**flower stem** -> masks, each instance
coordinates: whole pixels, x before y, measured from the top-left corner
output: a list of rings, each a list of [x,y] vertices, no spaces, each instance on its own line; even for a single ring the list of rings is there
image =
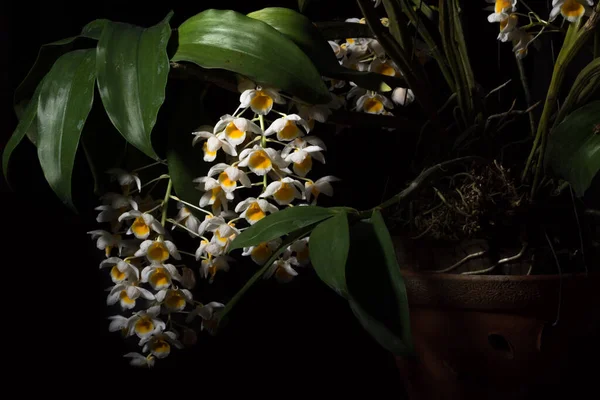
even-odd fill
[[[315,226],[311,225],[293,232],[289,234],[279,247],[271,256],[267,261],[246,283],[234,296],[232,299],[228,301],[224,309],[217,314],[219,325],[223,320],[223,319],[239,301],[241,298],[251,286],[263,276],[276,260],[280,254],[284,252],[287,247],[298,239],[300,239],[310,233]]]
[[[521,82],[525,95],[527,108],[529,109],[532,104],[532,99],[526,74],[523,64],[522,59],[515,56],[516,61],[519,71]],[[529,119],[530,123],[531,135],[534,136],[535,134],[535,119],[533,113],[533,111],[529,111]]]
[[[580,19],[570,24],[564,42],[555,64],[551,81],[546,98],[542,114],[532,148],[523,172],[522,180],[525,181],[531,168],[534,156],[537,154],[537,159],[531,192],[531,200],[537,192],[541,178],[541,174],[543,167],[543,160],[548,138],[550,118],[556,104],[559,90],[570,62],[593,33],[600,18],[600,3],[598,3],[594,12],[585,25],[580,29]]]
[[[190,207],[207,214],[212,216],[213,214],[201,208],[183,200],[182,200],[176,196],[172,195],[169,197],[185,205]]]
[[[169,201],[172,188],[172,181],[169,177],[169,180],[163,202],[162,215],[161,220],[161,224],[164,228],[166,222],[167,216],[168,203]]]
[[[137,168],[131,171],[133,172],[137,172],[156,165],[161,164],[167,164],[162,160],[149,164],[138,168]]]
[[[183,229],[194,235],[198,237],[200,237],[197,232],[194,232],[194,231],[179,223],[173,219],[172,218],[168,218],[167,221],[178,227]]]
[[[267,146],[267,139],[265,133],[264,134],[265,129],[264,116],[259,114],[259,118],[260,126],[262,132],[261,143],[261,147],[266,148]],[[267,174],[266,174],[264,175],[263,176],[263,186],[265,190],[267,186]]]

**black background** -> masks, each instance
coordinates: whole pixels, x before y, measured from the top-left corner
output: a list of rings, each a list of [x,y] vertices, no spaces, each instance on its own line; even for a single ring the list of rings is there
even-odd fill
[[[3,284],[8,290],[4,296],[5,323],[10,336],[7,347],[14,347],[13,371],[38,371],[48,376],[58,372],[70,380],[79,372],[99,382],[122,376],[128,365],[121,355],[132,350],[119,336],[107,331],[106,276],[96,268],[101,256],[86,232],[98,228],[90,213],[76,215],[61,205],[45,183],[32,145],[25,139],[14,154],[11,176],[17,190],[10,192],[2,179],[2,236]],[[392,356],[371,339],[355,320],[346,303],[316,279],[311,272],[305,272],[291,284],[264,283],[250,291],[236,310],[227,328],[217,337],[202,335],[195,349],[175,352],[152,372],[190,380],[177,390],[191,387],[206,388],[227,378],[231,389],[243,378],[252,378],[259,389],[287,383],[289,388],[326,386],[339,393],[357,390],[373,390],[393,398],[403,398],[403,387]],[[110,1],[94,2],[5,2],[1,16],[2,68],[2,144],[6,142],[18,122],[12,108],[12,94],[35,60],[40,45],[78,34],[82,26],[98,17],[145,26],[156,24],[172,9],[175,13],[170,25],[175,26],[205,8],[233,9],[245,13],[267,6],[295,7],[296,1],[220,1],[170,2]],[[338,204],[367,208],[401,186],[403,182],[385,188],[386,174],[368,174],[345,160],[345,155],[365,147],[367,140],[349,131],[335,138],[336,146],[328,172],[348,180],[358,173],[360,183],[342,185],[336,195]],[[487,24],[483,1],[467,9],[469,51],[478,70],[489,71],[477,77],[487,91],[504,82],[509,73],[498,68],[497,58],[496,27]],[[368,144],[374,148],[370,163],[373,170],[397,170],[403,167],[402,152],[411,153],[405,139],[383,132],[378,132],[368,138]],[[360,16],[354,1],[330,1],[312,16],[322,20]],[[531,83],[535,86],[546,84],[548,77],[541,68]],[[89,210],[98,205],[90,196]],[[75,171],[81,177],[87,171]]]

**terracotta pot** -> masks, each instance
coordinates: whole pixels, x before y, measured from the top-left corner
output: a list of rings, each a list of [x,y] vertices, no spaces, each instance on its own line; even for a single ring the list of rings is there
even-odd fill
[[[578,366],[584,371],[597,368],[598,359],[585,360],[593,347],[592,334],[599,329],[598,319],[600,303],[600,274],[562,275],[537,275],[524,276],[435,274],[403,270],[410,306],[412,329],[418,360],[397,358],[397,363],[411,399],[506,399],[531,398],[531,389],[547,383],[555,383],[571,379],[566,374]]]

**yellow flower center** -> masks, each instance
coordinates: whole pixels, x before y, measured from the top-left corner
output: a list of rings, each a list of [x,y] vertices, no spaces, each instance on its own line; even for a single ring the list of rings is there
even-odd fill
[[[152,243],[148,248],[147,253],[149,259],[153,261],[163,262],[169,258],[169,254],[168,250],[166,246],[163,242],[157,242]]]
[[[150,229],[146,224],[142,216],[136,217],[131,227],[133,233],[137,236],[145,236],[149,234],[150,230]]]
[[[161,354],[170,352],[170,347],[169,343],[165,340],[161,339],[157,339],[152,345],[151,348],[152,352]]]
[[[249,165],[252,169],[261,170],[266,170],[272,167],[272,163],[266,152],[263,150],[257,150],[252,153],[249,160]]]
[[[233,139],[241,139],[245,134],[245,132],[239,130],[232,120],[227,126],[225,130],[225,133],[228,138]]]
[[[135,300],[130,298],[127,294],[127,292],[128,291],[125,290],[121,291],[119,297],[122,302],[126,304],[134,304],[135,302]]]
[[[265,217],[265,213],[264,212],[260,207],[258,203],[259,202],[253,202],[248,208],[246,212],[246,218],[251,221],[257,221]]]
[[[294,168],[299,175],[306,175],[312,168],[312,158],[310,155],[306,155],[306,156],[302,162],[298,163],[294,163]]]
[[[150,280],[153,286],[157,288],[165,287],[169,285],[170,283],[170,276],[165,268],[159,267],[161,268],[156,268],[153,272],[150,278]]]
[[[211,190],[211,198],[209,202],[214,204],[218,200],[220,201],[218,197],[220,196],[218,195],[222,192],[222,188],[219,186],[216,187],[212,189]]]
[[[394,68],[388,64],[382,64],[378,69],[378,73],[388,76],[395,76],[396,74],[396,72]]]
[[[214,264],[210,266],[209,265],[208,272],[211,278],[214,278],[216,274],[217,270],[217,268]]]
[[[135,331],[140,334],[146,334],[150,332],[154,329],[154,325],[151,318],[148,316],[144,316],[140,318],[139,318],[137,322],[135,324]]]
[[[251,259],[259,265],[263,265],[268,259],[272,255],[272,251],[266,242],[258,245],[254,247],[251,253]]]
[[[113,266],[110,273],[114,281],[118,282],[122,281],[126,278],[126,274],[118,269],[116,265],[114,266]]]
[[[218,230],[216,231],[215,232],[215,236],[217,240],[220,244],[225,245],[227,242],[228,238],[226,235],[225,237],[220,234]]]
[[[495,12],[498,13],[502,12],[504,9],[512,7],[511,6],[511,1],[509,0],[496,0],[495,5]]]
[[[279,132],[279,135],[278,135],[281,140],[291,140],[295,138],[300,135],[300,131],[296,124],[292,121],[288,120],[285,125],[283,129]]]
[[[211,157],[215,157],[217,152],[218,151],[209,151],[208,148],[208,143],[206,142],[204,142],[203,147],[202,147],[205,154],[206,155]]]
[[[229,177],[226,172],[221,172],[218,178],[218,182],[223,186],[229,188],[235,188],[236,186],[236,182],[229,179]]]
[[[264,112],[271,109],[273,103],[273,99],[265,92],[259,89],[255,94],[250,103],[252,109],[262,111]]]
[[[583,15],[585,10],[583,5],[576,0],[566,0],[561,7],[561,12],[563,16],[568,17],[579,17]]]
[[[167,307],[171,309],[180,310],[184,308],[186,303],[185,297],[178,291],[169,291],[165,299],[165,303]]]
[[[383,105],[381,101],[376,98],[371,97],[367,99],[364,103],[364,110],[368,113],[376,114],[379,113],[383,110]]]
[[[284,182],[282,182],[280,188],[274,194],[275,199],[282,202],[287,202],[291,201],[294,197],[294,191],[291,184]]]
[[[105,248],[105,254],[107,258],[110,257],[110,256],[113,246],[107,245]]]

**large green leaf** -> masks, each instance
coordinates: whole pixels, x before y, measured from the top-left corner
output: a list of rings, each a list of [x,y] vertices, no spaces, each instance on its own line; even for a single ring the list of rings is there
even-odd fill
[[[347,293],[345,274],[346,262],[349,249],[349,231],[347,213],[340,213],[318,224],[310,235],[309,248],[310,259],[313,266],[320,279],[333,289],[337,293],[345,297]]]
[[[97,40],[99,40],[105,27],[112,22],[106,19],[97,19],[85,25],[80,35],[86,37]]]
[[[317,28],[307,17],[289,8],[277,7],[269,7],[247,14],[247,16],[264,22],[268,24],[283,34],[291,40],[303,51],[308,55],[316,67],[321,71],[339,69],[340,65],[331,47]]]
[[[406,83],[401,79],[371,72],[354,70],[341,66],[337,60],[330,46],[317,27],[305,16],[289,8],[271,7],[249,13],[249,17],[260,20],[268,24],[283,34],[292,41],[307,54],[323,76],[339,80],[351,81],[363,88],[378,91],[388,91],[395,87],[401,86]]]
[[[95,51],[92,49],[72,51],[61,56],[54,64],[51,70],[45,77],[40,91],[37,112],[38,141],[37,146],[40,163],[46,179],[53,190],[62,201],[69,206],[73,207],[71,192],[71,180],[75,157],[81,133],[93,102],[95,75]]]
[[[11,156],[13,152],[27,133],[29,131],[33,128],[32,126],[35,122],[37,111],[39,95],[43,83],[43,79],[38,85],[31,99],[26,106],[17,126],[14,132],[8,141],[3,151],[2,160],[2,166],[5,179],[10,187],[10,183],[8,177],[8,169]]]
[[[16,89],[13,100],[16,112],[19,119],[23,118],[24,112],[33,96],[36,89],[43,78],[50,70],[57,59],[64,54],[70,51],[79,49],[92,48],[96,45],[95,41],[84,34],[78,36],[74,36],[57,41],[45,44],[41,46],[36,59],[26,76]],[[31,142],[35,145],[37,141],[37,131],[34,123],[28,131],[27,135]]]
[[[545,157],[545,164],[557,175],[570,183],[578,197],[583,196],[585,192],[600,169],[600,101],[594,101],[572,112],[554,129],[550,133],[548,145]]]
[[[315,206],[297,206],[287,208],[269,215],[243,231],[234,239],[229,248],[229,251],[240,248],[257,245],[280,237],[291,232],[333,216],[341,211],[332,209]]]
[[[105,22],[97,47],[96,67],[98,78],[98,89],[104,106],[113,124],[127,141],[151,158],[158,159],[151,143],[151,134],[157,118],[158,112],[165,99],[165,91],[169,70],[169,61],[166,48],[171,34],[169,23],[172,13],[169,13],[165,19],[153,27],[145,28],[117,22]]]
[[[405,355],[413,353],[413,346],[410,325],[408,302],[405,288],[391,238],[380,213],[376,210],[370,220],[361,220],[350,228],[350,249],[346,266],[346,282],[350,306],[361,324],[379,344],[396,355]]]
[[[275,87],[285,91],[309,103],[316,104],[329,103],[330,95],[319,73],[308,56],[289,39],[267,24],[234,11],[209,9],[198,14],[185,21],[178,29],[178,50],[171,60],[192,62],[204,68],[217,68],[232,71],[245,76],[260,85]]]

